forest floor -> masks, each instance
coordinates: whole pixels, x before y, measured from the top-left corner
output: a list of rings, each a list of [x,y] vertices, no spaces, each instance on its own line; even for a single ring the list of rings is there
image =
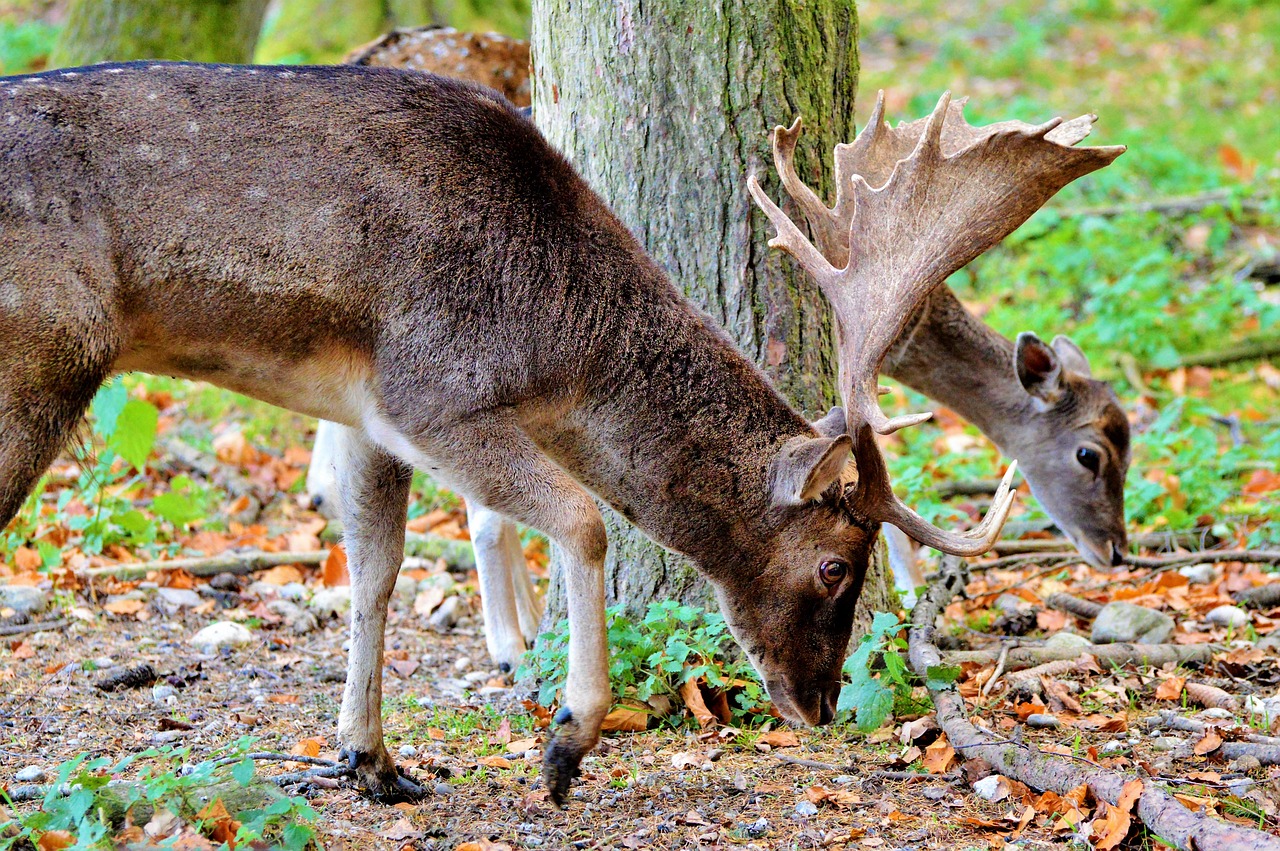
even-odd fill
[[[821,730],[793,730],[770,722],[766,707],[722,700],[710,682],[725,659],[689,657],[711,669],[692,690],[657,674],[641,654],[624,661],[628,702],[646,687],[648,714],[619,713],[604,740],[563,812],[551,806],[537,776],[548,711],[487,665],[474,577],[465,557],[465,517],[455,498],[418,479],[410,529],[425,536],[392,605],[384,716],[391,753],[435,793],[420,805],[379,805],[335,784],[279,801],[263,791],[262,778],[306,766],[243,759],[249,750],[331,759],[345,665],[341,555],[333,555],[323,519],[298,503],[313,422],[207,387],[132,376],[99,397],[84,448],[60,460],[21,516],[0,535],[0,709],[0,787],[17,797],[76,776],[85,794],[0,803],[0,824],[12,812],[41,850],[122,842],[204,849],[236,836],[268,846],[466,849],[536,848],[955,849],[1082,847],[1152,849],[1163,845],[1121,811],[1081,796],[1041,794],[1004,780],[978,783],[991,767],[962,759],[931,722],[922,684],[887,667],[900,637],[876,643],[874,681],[892,693],[894,718],[865,733],[848,720]],[[1280,546],[1280,373],[1265,357],[1220,363],[1204,357],[1230,345],[1272,341],[1280,316],[1280,176],[1279,8],[1263,3],[1030,2],[862,2],[863,117],[883,86],[894,118],[924,115],[944,87],[972,97],[971,120],[1099,112],[1098,144],[1129,143],[1126,157],[1064,196],[952,285],[1001,332],[1071,333],[1115,385],[1135,426],[1135,457],[1127,492],[1132,533],[1185,533],[1139,550],[1142,554]],[[957,682],[975,720],[990,731],[1087,763],[1156,779],[1192,808],[1280,833],[1280,773],[1265,743],[1253,759],[1223,755],[1249,735],[1280,734],[1279,609],[1235,607],[1237,594],[1271,583],[1274,568],[1206,554],[1186,569],[1138,568],[1110,573],[1035,553],[976,572],[964,598],[946,609],[944,651],[989,650],[991,658],[961,664]],[[1171,649],[1207,648],[1207,659],[1156,665],[1085,657],[1022,681],[998,648],[1039,648],[1062,633],[1091,634],[1091,620],[1048,605],[1061,593],[1098,603],[1129,600],[1172,617]],[[940,483],[987,477],[1003,463],[992,445],[943,411],[937,421],[889,444],[894,476],[929,517],[975,517],[982,501],[938,497]],[[201,576],[170,568],[122,579],[89,572],[149,560],[248,552],[296,553],[301,561],[237,575]],[[98,819],[110,777],[141,799],[132,825]],[[1024,547],[1053,538],[1028,495],[1016,519]],[[195,648],[190,639],[215,622],[244,627],[224,649]],[[1147,728],[1162,710],[1219,727],[1206,732]],[[663,654],[691,634],[667,623],[657,635]],[[222,800],[225,812],[198,797],[224,772]],[[145,664],[130,682],[104,692],[98,682]],[[1149,211],[1143,204],[1190,197],[1189,207]],[[546,554],[529,538],[530,567],[544,573]],[[898,394],[903,409],[928,409],[920,397]]]

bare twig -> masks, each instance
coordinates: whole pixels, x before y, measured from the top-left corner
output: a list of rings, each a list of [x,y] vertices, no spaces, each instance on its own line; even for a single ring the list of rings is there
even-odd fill
[[[1280,564],[1280,550],[1215,550],[1209,549],[1174,555],[1150,557],[1131,555],[1126,556],[1125,563],[1134,567],[1167,568],[1203,563],[1241,562],[1246,563]]]
[[[324,563],[330,553],[326,550],[289,553],[272,553],[257,551],[234,553],[225,553],[215,556],[186,558],[121,564],[87,569],[83,573],[90,578],[109,577],[124,579],[136,579],[145,577],[148,573],[169,570],[181,570],[196,576],[213,576],[221,573],[244,574],[281,565],[315,565]]]
[[[68,618],[16,625],[0,626],[0,636],[10,636],[28,634],[42,631],[63,629],[71,624],[72,620]]]
[[[853,766],[846,766],[842,767],[829,763],[801,758],[775,752],[774,755],[778,760],[789,764],[833,772],[848,772],[853,770]]]
[[[1050,662],[1079,659],[1085,655],[1092,655],[1100,661],[1116,664],[1135,664],[1157,667],[1167,664],[1205,663],[1211,660],[1213,652],[1222,650],[1220,646],[1206,644],[1188,645],[1114,643],[1110,644],[1094,644],[1077,647],[1020,647],[1009,651],[1006,661],[1006,670],[1020,670]],[[988,664],[997,661],[1000,652],[993,650],[949,651],[943,654],[949,666],[969,662]]]
[[[1053,609],[1066,612],[1088,620],[1095,619],[1104,607],[1100,604],[1064,593],[1050,594],[1046,601],[1046,605]]]
[[[1006,643],[1001,646],[1000,653],[995,666],[993,673],[983,685],[981,691],[981,695],[985,697],[989,696],[995,684],[1004,672],[1009,650],[1009,644]]]
[[[1249,340],[1219,349],[1182,356],[1178,361],[1178,366],[1222,366],[1249,360],[1259,360],[1280,354],[1280,339],[1270,338]]]
[[[972,725],[966,717],[964,700],[952,683],[929,689],[937,711],[937,720],[952,746],[967,756],[980,756],[992,765],[1000,766],[1001,773],[1035,788],[1064,794],[1085,783],[1097,798],[1116,805],[1126,782],[1133,779],[1117,772],[1090,766],[1084,768],[1053,754],[1043,754],[1026,744],[1014,742],[996,744]],[[1219,821],[1203,813],[1193,813],[1172,796],[1147,779],[1136,803],[1136,814],[1159,838],[1179,849],[1214,849],[1218,851],[1280,851],[1280,839],[1250,828]],[[947,558],[940,578],[926,591],[914,609],[909,637],[909,659],[916,673],[927,680],[927,671],[943,661],[934,639],[936,619],[967,581],[961,560]]]
[[[1155,716],[1145,719],[1142,723],[1149,729],[1166,729],[1197,734],[1202,736],[1211,729],[1224,729],[1224,725],[1211,725],[1178,715],[1174,710],[1163,709]],[[1275,747],[1280,745],[1280,737],[1265,736],[1251,732],[1246,732],[1241,737],[1244,742]]]
[[[1243,212],[1260,213],[1266,208],[1262,202],[1251,198],[1234,198],[1229,190],[1213,190],[1201,194],[1104,205],[1066,208],[1057,211],[1065,218],[1090,216],[1103,217],[1154,212],[1177,215],[1198,212],[1212,206],[1222,205],[1229,207],[1237,204]]]

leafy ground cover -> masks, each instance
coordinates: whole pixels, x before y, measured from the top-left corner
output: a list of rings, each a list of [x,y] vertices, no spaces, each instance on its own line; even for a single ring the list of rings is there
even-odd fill
[[[0,782],[11,796],[34,784],[42,794],[1,806],[26,832],[0,834],[0,846],[51,848],[170,841],[176,846],[489,848],[839,848],[1162,847],[1121,808],[1026,789],[962,759],[931,721],[925,685],[905,669],[901,613],[883,613],[850,662],[841,723],[817,732],[779,727],[751,670],[735,660],[717,616],[659,604],[640,623],[612,615],[618,706],[567,812],[553,810],[535,777],[546,727],[563,673],[563,632],[554,633],[527,662],[542,687],[529,693],[487,666],[459,501],[419,478],[411,512],[418,556],[398,586],[388,638],[386,727],[393,754],[436,792],[424,805],[393,810],[318,781],[305,801],[272,791],[262,779],[306,766],[245,759],[248,750],[331,759],[344,662],[342,558],[323,519],[298,501],[312,422],[217,389],[133,376],[98,396],[84,446],[58,462],[19,518],[0,534],[0,571],[19,592],[0,603]],[[1076,185],[952,285],[1001,332],[1070,333],[1124,398],[1137,434],[1127,502],[1133,533],[1191,529],[1220,548],[1275,546],[1280,540],[1280,372],[1264,358],[1201,365],[1206,353],[1273,340],[1280,315],[1280,158],[1279,8],[1266,3],[1002,2],[937,4],[862,2],[864,117],[876,88],[887,88],[891,117],[923,115],[944,87],[972,97],[971,120],[1098,112],[1097,142],[1131,145],[1116,165]],[[1142,773],[1176,791],[1188,805],[1274,832],[1280,829],[1280,783],[1274,766],[1225,754],[1249,736],[1277,732],[1275,609],[1211,614],[1272,579],[1267,568],[1229,560],[1186,571],[1138,568],[1106,575],[1073,561],[1042,562],[1034,555],[983,569],[947,613],[948,669],[980,726],[1093,764]],[[1130,601],[1171,616],[1170,647],[1207,654],[1154,666],[1086,657],[1029,676],[999,657],[1067,631],[1089,636],[1093,620],[1049,605],[1055,593],[1098,604]],[[942,411],[937,424],[907,431],[891,446],[895,478],[930,515],[973,514],[977,501],[941,499],[941,482],[985,477],[1002,462],[982,436]],[[7,73],[38,64],[53,36],[52,23],[0,20],[0,62]],[[279,554],[283,562],[245,575],[119,568],[160,559],[216,557],[246,551]],[[214,622],[244,627],[226,646],[190,643]],[[1162,708],[1210,726],[1198,732],[1149,726]],[[546,550],[534,539],[525,554],[537,574],[545,573]],[[1038,514],[1028,495],[1020,519],[1032,538]],[[134,805],[126,820],[106,802],[119,791]],[[904,411],[930,407],[905,391],[895,398]],[[80,791],[58,796],[58,784],[75,776]]]

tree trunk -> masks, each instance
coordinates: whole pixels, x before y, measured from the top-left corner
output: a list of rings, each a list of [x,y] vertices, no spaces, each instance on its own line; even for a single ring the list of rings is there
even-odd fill
[[[830,191],[833,145],[851,140],[858,69],[856,12],[852,0],[703,3],[692,0],[620,0],[542,0],[533,11],[534,114],[540,127],[687,293],[713,315],[794,404],[808,415],[821,415],[835,399],[830,310],[817,289],[794,264],[765,246],[769,236],[765,218],[756,214],[745,187],[747,174],[758,174],[774,198],[780,198],[768,135],[771,128],[803,115],[809,127],[801,142],[797,166],[810,185]],[[605,511],[611,542],[606,571],[607,598],[637,614],[652,600],[671,599],[711,607],[708,588],[686,559],[662,550],[612,512]],[[864,611],[888,608],[891,586],[878,559],[863,595]],[[562,584],[554,578],[542,627],[550,628],[566,615]]]
[[[176,3],[169,0],[69,0],[66,24],[55,45],[51,59],[52,67],[65,67],[112,61],[150,59],[240,63],[250,61],[261,27],[268,0],[186,0]]]

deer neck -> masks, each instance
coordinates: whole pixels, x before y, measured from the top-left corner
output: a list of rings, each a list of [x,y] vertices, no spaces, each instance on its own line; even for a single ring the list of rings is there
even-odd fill
[[[1017,452],[1023,442],[1018,425],[1026,421],[1033,405],[1031,398],[1018,383],[1014,370],[1014,344],[967,311],[947,286],[939,286],[924,302],[885,359],[882,369],[886,374],[950,408],[975,425],[1007,454]]]

